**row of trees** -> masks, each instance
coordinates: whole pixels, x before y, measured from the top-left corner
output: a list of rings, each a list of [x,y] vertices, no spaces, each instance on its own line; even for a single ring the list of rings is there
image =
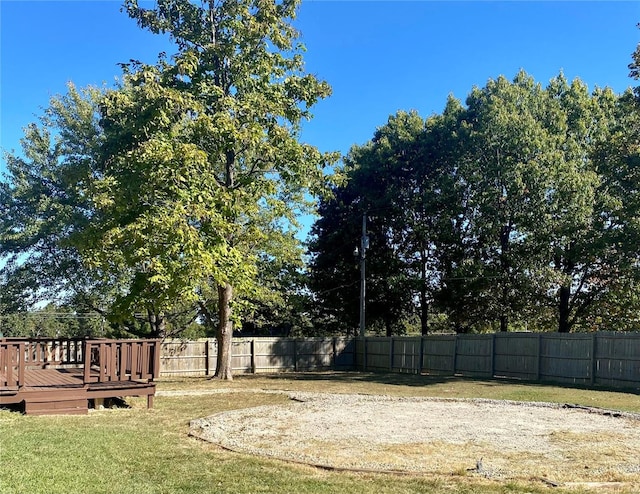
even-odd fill
[[[87,336],[100,337],[106,335],[106,327],[105,320],[98,313],[84,313],[80,314],[72,307],[59,307],[54,304],[50,304],[37,311],[25,311],[17,313],[0,313],[0,337],[15,337],[48,338],[83,337]]]
[[[570,83],[560,74],[544,88],[522,71],[511,81],[501,77],[471,91],[464,105],[452,97],[441,114],[424,119],[414,112],[399,112],[378,129],[370,143],[352,148],[345,161],[347,184],[334,190],[334,197],[321,203],[321,217],[313,227],[311,287],[331,320],[352,328],[358,325],[357,264],[353,259],[363,213],[368,216],[367,288],[369,324],[391,334],[417,317],[424,334],[432,323],[459,331],[537,328],[560,331],[637,328],[640,305],[638,249],[640,231],[639,106],[631,91],[617,96],[609,88],[591,91],[578,79]]]

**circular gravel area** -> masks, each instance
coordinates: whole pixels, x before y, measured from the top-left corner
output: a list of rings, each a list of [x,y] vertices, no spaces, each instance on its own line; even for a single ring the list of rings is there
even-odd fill
[[[484,400],[462,400],[358,395],[294,393],[287,405],[257,407],[231,411],[192,421],[191,435],[235,451],[307,463],[332,468],[345,469],[469,475],[480,475],[491,478],[538,478],[560,482],[584,481],[635,482],[640,481],[640,421],[637,415],[540,403],[527,403]]]

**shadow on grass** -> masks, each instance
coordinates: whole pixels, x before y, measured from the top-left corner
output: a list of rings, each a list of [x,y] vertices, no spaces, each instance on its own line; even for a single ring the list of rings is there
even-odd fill
[[[514,385],[529,387],[557,388],[571,390],[584,390],[626,393],[640,396],[640,389],[634,388],[619,388],[596,385],[591,387],[587,385],[545,381],[528,381],[509,378],[484,378],[464,376],[442,376],[393,373],[388,373],[344,371],[327,371],[323,372],[291,372],[268,374],[252,374],[238,376],[242,379],[261,379],[275,381],[283,380],[308,382],[359,383],[371,383],[394,386],[422,387],[450,383],[473,383],[477,385],[488,387],[498,387],[506,385]]]

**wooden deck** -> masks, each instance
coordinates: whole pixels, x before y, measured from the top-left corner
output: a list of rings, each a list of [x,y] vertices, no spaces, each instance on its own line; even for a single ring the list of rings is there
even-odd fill
[[[155,391],[154,379],[159,375],[160,340],[82,340],[76,339],[36,340],[0,339],[0,405],[20,405],[25,414],[87,414],[89,400],[99,400],[132,396],[147,396],[147,406],[152,408]]]

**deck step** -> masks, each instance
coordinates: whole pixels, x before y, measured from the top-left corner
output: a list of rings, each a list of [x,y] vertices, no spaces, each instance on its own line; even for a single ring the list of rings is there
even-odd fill
[[[24,412],[28,415],[43,415],[62,414],[66,415],[75,414],[88,414],[88,400],[86,399],[77,399],[42,402],[37,402],[25,401]]]

